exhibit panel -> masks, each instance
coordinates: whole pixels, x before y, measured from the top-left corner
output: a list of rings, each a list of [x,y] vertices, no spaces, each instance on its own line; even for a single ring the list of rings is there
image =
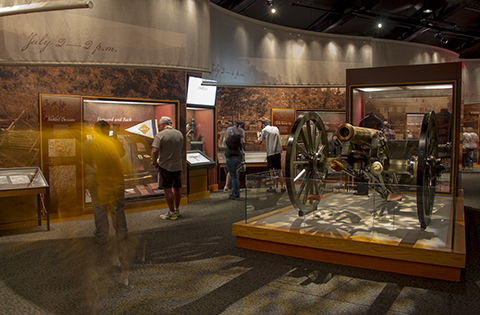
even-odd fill
[[[80,132],[82,119],[81,112],[81,96],[66,95],[39,94],[39,104],[41,168],[50,187],[47,193],[46,200],[51,213],[62,213],[80,211],[83,209],[82,190],[83,190],[82,171],[82,148],[80,138]]]
[[[83,130],[82,137],[83,141],[91,141],[93,137],[93,126],[98,121],[103,120],[109,123],[112,129],[110,136],[118,139],[125,149],[123,160],[126,166],[125,181],[125,200],[142,200],[153,198],[164,197],[164,190],[159,187],[157,170],[152,164],[150,155],[154,138],[157,132],[158,122],[163,115],[172,118],[173,128],[178,128],[178,102],[168,101],[124,99],[87,97],[82,97],[83,109]],[[85,203],[89,204],[91,200],[88,184],[90,176],[94,175],[92,169],[86,166],[84,171],[85,181]]]

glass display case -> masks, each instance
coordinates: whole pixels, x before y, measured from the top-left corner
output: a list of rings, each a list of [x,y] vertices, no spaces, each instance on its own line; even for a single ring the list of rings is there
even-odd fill
[[[416,185],[394,185],[390,188],[398,192],[395,199],[386,199],[382,192],[383,187],[379,184],[370,185],[367,194],[360,193],[353,182],[336,177],[325,182],[317,178],[304,179],[271,177],[269,171],[255,174],[247,174],[245,194],[245,219],[232,225],[232,233],[237,237],[237,247],[272,253],[358,267],[447,280],[460,281],[461,269],[465,267],[465,254],[462,250],[462,245],[453,236],[464,222],[461,217],[452,217],[452,208],[458,206],[459,200],[447,195],[436,195],[432,200],[431,221],[425,230],[421,228],[420,212],[418,206],[420,195],[424,188]]]
[[[127,172],[125,176],[125,200],[132,200],[164,197],[164,190],[158,188],[157,170],[151,163],[151,147],[154,137],[157,132],[158,122],[162,116],[169,116],[172,120],[173,128],[178,128],[178,102],[147,100],[115,99],[95,98],[83,97],[83,138],[85,142],[93,139],[93,126],[97,121],[104,120],[110,123],[112,136],[116,136],[123,145],[125,152],[123,160],[127,167]],[[91,203],[90,194],[86,186],[85,203]],[[85,176],[89,176],[89,168],[85,167]]]
[[[330,130],[317,112],[307,111],[300,114],[293,125],[288,141],[285,160],[285,178],[270,177],[269,173],[247,174],[245,221],[233,224],[233,234],[237,236],[237,246],[261,251],[367,268],[449,280],[459,281],[466,256],[463,199],[459,197],[457,184],[459,143],[461,63],[358,69],[347,70],[347,120],[335,128],[332,137],[327,137]]]
[[[0,169],[0,197],[9,196],[16,194],[20,194],[20,191],[24,191],[25,193],[29,193],[28,191],[39,189],[44,190],[49,187],[42,173],[38,167],[26,167],[24,168],[14,168]]]
[[[201,152],[212,161],[215,161],[216,157],[215,136],[215,108],[206,106],[188,106],[187,109],[186,142],[188,151],[194,151],[196,150]],[[216,169],[211,167],[207,170],[208,178],[208,186],[215,185],[217,176]]]
[[[428,248],[437,250],[446,249],[450,250],[453,246],[451,236],[453,227],[450,213],[455,200],[448,196],[437,196],[433,199],[431,222],[426,229],[427,233],[416,233],[416,237],[412,237],[412,230],[420,229],[420,223],[417,205],[417,192],[423,188],[413,185],[396,185],[391,188],[398,192],[395,199],[385,199],[382,195],[380,185],[371,185],[367,194],[360,194],[353,182],[336,178],[323,183],[318,179],[311,179],[304,181],[300,181],[293,178],[274,178],[268,171],[254,174],[247,174],[245,194],[245,223],[250,225],[261,226],[270,228],[277,227],[302,230],[306,232],[327,235],[331,237],[355,240],[361,238],[365,241],[385,243],[396,246],[400,244]],[[314,193],[300,187],[318,187],[318,191]],[[298,187],[294,189],[287,189],[289,182]]]
[[[23,167],[21,168],[8,168],[0,169],[0,197],[12,197],[30,195],[37,195],[37,218],[31,220],[37,220],[40,227],[42,218],[45,217],[47,224],[47,230],[50,230],[50,225],[49,212],[44,201],[43,197],[46,193],[49,187],[49,186],[39,167]],[[22,220],[25,221],[32,221],[30,220]]]
[[[352,87],[352,110],[352,125],[382,130],[386,136],[392,159],[401,160],[407,160],[412,156],[418,156],[419,145],[422,132],[422,124],[426,113],[432,110],[435,114],[436,134],[429,137],[428,142],[436,137],[437,154],[444,168],[442,174],[437,180],[437,192],[451,194],[453,186],[452,165],[453,143],[453,121],[454,82],[443,82],[441,83],[417,84],[379,86],[370,86]],[[411,184],[406,177],[401,179],[400,183]]]

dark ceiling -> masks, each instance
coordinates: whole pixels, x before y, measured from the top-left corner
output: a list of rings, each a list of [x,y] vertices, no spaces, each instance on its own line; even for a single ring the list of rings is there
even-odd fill
[[[480,58],[480,0],[371,0],[305,0],[301,1],[285,0],[211,0],[211,2],[231,11],[246,16],[263,21],[294,28],[325,33],[371,37],[432,45],[448,49],[459,53],[461,58]],[[278,10],[274,15],[270,11],[270,3]],[[382,23],[382,29],[377,27],[378,23]],[[427,9],[432,10],[429,14]]]

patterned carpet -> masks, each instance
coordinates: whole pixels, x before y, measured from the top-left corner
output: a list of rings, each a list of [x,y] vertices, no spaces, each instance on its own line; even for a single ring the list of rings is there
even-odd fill
[[[286,257],[240,249],[235,246],[235,238],[231,234],[231,224],[244,218],[245,200],[227,200],[227,194],[220,192],[212,193],[211,198],[191,203],[181,208],[182,218],[175,221],[162,221],[159,217],[166,209],[126,214],[130,231],[127,239],[117,243],[112,236],[107,244],[97,245],[93,238],[93,219],[52,224],[52,230],[47,232],[35,227],[0,232],[0,314],[267,314],[477,314],[480,308],[479,265],[480,197],[477,190],[480,174],[471,172],[462,174],[462,184],[466,192],[467,265],[460,283],[407,276]]]

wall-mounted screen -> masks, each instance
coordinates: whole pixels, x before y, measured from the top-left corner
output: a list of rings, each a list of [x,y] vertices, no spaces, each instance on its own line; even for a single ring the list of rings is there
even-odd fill
[[[192,105],[196,105],[215,106],[216,94],[217,88],[214,81],[209,80],[205,80],[201,78],[197,77],[190,76],[188,81],[187,100],[187,104]],[[204,81],[211,84],[211,85],[205,83],[202,85]]]

